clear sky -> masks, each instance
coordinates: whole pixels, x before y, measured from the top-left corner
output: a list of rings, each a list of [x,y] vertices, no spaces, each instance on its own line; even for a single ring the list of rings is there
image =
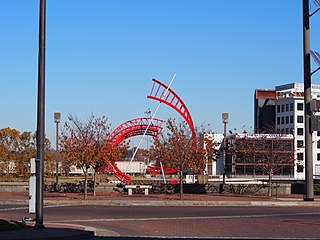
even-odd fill
[[[274,88],[274,86],[293,82],[303,82],[302,53],[302,0],[230,0],[226,1],[210,0],[47,0],[46,69],[46,134],[54,144],[55,125],[53,119],[53,112],[61,112],[63,123],[69,113],[85,120],[92,112],[96,117],[107,116],[113,128],[124,122],[133,118],[146,116],[145,111],[149,108],[154,111],[158,103],[146,98],[152,87],[152,78],[156,78],[167,84],[176,72],[177,76],[171,87],[185,102],[193,118],[195,126],[210,124],[213,131],[222,132],[223,126],[220,113],[228,111],[230,119],[228,129],[241,129],[244,124],[247,131],[253,124],[253,96],[255,88]],[[9,127],[22,131],[36,131],[37,97],[39,0],[0,0],[0,78],[1,84],[0,107],[1,111],[0,128]],[[320,51],[320,12],[311,18],[311,48]],[[162,105],[156,117],[166,120],[170,117],[181,118],[168,106]],[[313,76],[313,83],[319,84],[320,72]],[[312,10],[317,9],[311,0],[310,5]]]

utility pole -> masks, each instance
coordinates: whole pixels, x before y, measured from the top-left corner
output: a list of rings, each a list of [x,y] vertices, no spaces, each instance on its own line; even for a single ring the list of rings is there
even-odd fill
[[[40,0],[39,28],[39,38],[38,73],[38,98],[37,121],[37,131],[36,136],[37,148],[36,171],[36,219],[35,228],[44,228],[43,221],[43,210],[44,174],[44,157],[45,123],[45,48],[46,8],[46,0]]]
[[[304,101],[305,123],[305,192],[304,201],[314,201],[313,171],[313,156],[312,158],[313,153],[312,140],[311,121],[311,117],[312,113],[310,107],[310,102],[312,97],[311,94],[311,72],[310,55],[309,51],[310,47],[310,30],[309,17],[310,19],[309,10],[309,0],[303,0],[303,40],[304,62]]]

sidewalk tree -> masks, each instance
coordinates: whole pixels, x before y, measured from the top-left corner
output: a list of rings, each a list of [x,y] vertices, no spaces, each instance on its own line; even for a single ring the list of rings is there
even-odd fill
[[[2,164],[1,168],[4,172],[6,177],[6,180],[9,180],[10,176],[14,171],[14,166],[13,161],[17,158],[17,154],[19,146],[19,140],[20,132],[15,129],[12,129],[8,127],[0,130],[0,151]]]
[[[122,151],[121,147],[111,145],[107,140],[107,138],[110,133],[110,126],[107,122],[107,118],[104,116],[100,118],[95,118],[92,114],[86,122],[81,122],[76,116],[69,115],[68,118],[69,121],[64,124],[64,130],[61,135],[60,141],[61,151],[68,165],[74,165],[83,171],[85,178],[85,185],[84,198],[87,199],[87,194],[88,170],[92,167],[95,171],[104,166],[107,161],[113,162],[121,156]]]
[[[24,132],[20,134],[19,141],[19,157],[17,157],[16,162],[16,171],[18,175],[23,177],[26,180],[29,174],[28,162],[29,163],[30,162],[30,158],[34,158],[36,155],[36,142],[35,135],[30,132]]]
[[[96,142],[97,146],[96,155],[96,161],[93,161],[92,166],[95,171],[94,173],[95,175],[93,179],[94,179],[94,184],[93,193],[94,197],[96,193],[95,189],[96,181],[96,174],[97,170],[106,168],[106,162],[110,162],[113,163],[116,161],[125,157],[125,153],[127,149],[128,146],[124,143],[118,144],[120,145],[115,145],[105,139],[102,143],[102,145],[100,145],[101,143]]]
[[[16,176],[21,178],[25,180],[29,177],[29,170],[28,165],[30,161],[30,158],[34,158],[36,155],[36,135],[29,132],[24,132],[20,133],[18,130],[7,127],[0,130],[0,160],[1,168],[7,180],[11,180],[12,176]],[[50,148],[50,143],[49,139],[45,138],[45,159],[47,162],[48,156],[48,152]]]
[[[166,125],[167,129],[160,132],[158,136],[154,138],[154,145],[150,148],[149,155],[151,159],[156,160],[160,165],[160,161],[164,166],[171,167],[177,169],[179,174],[180,194],[180,199],[182,199],[183,191],[183,172],[185,172],[189,169],[196,173],[200,173],[205,167],[206,157],[213,158],[214,151],[210,149],[209,145],[213,144],[203,138],[203,134],[199,134],[195,143],[193,139],[190,129],[186,122],[181,122],[177,123],[175,119],[169,119]],[[204,142],[207,142],[208,145],[207,152],[204,148]]]

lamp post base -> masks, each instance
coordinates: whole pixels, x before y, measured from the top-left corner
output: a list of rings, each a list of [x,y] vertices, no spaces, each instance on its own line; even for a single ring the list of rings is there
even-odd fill
[[[36,223],[34,227],[34,228],[39,229],[44,229],[45,228],[44,224],[38,223]]]
[[[304,198],[304,201],[314,201],[314,198]]]

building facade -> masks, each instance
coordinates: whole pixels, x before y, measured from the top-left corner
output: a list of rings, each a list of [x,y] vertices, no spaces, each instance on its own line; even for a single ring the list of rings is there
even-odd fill
[[[288,134],[292,134],[294,139],[295,160],[294,169],[294,178],[298,180],[303,180],[305,176],[305,143],[304,145],[305,138],[304,136],[305,132],[304,127],[305,121],[304,110],[304,85],[301,83],[292,83],[284,85],[276,86],[274,90],[267,90],[273,92],[269,97],[273,104],[274,112],[274,129],[277,133]],[[312,136],[313,148],[313,173],[315,177],[320,176],[320,128],[319,131],[314,131]],[[258,133],[265,130],[258,122],[263,122],[265,116],[260,114],[264,106],[255,105],[255,117],[257,114],[257,121],[255,118],[255,131]],[[320,85],[312,85],[312,99],[320,100]],[[257,100],[257,95],[255,92],[255,103]],[[264,90],[255,90],[259,92]]]
[[[292,134],[254,134],[250,135],[244,134],[236,134],[228,137],[228,154],[232,159],[232,167],[227,169],[232,171],[232,176],[239,178],[267,178],[270,176],[281,178],[292,179],[294,176],[294,140]]]

